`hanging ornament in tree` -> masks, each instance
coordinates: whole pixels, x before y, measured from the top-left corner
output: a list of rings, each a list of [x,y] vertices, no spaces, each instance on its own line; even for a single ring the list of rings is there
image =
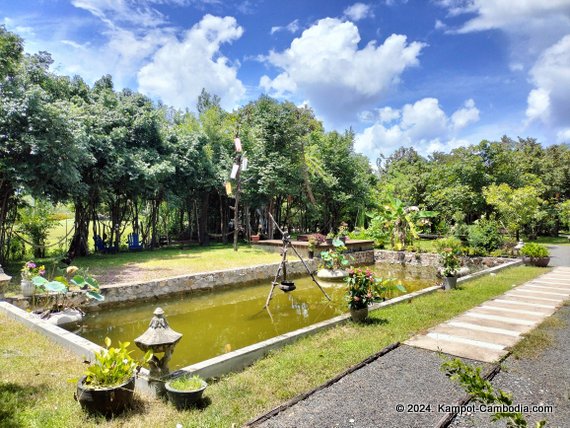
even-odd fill
[[[239,169],[239,165],[237,164],[233,164],[232,169],[230,176],[231,179],[235,179],[237,176],[238,171]]]
[[[232,188],[231,181],[230,183],[229,181],[225,183],[225,186],[226,192],[228,196],[232,196]]]
[[[236,137],[234,141],[235,147],[236,152],[242,152],[242,148],[241,141],[239,137]]]
[[[245,157],[242,158],[241,167],[242,171],[248,170],[247,169],[248,163],[248,159]]]

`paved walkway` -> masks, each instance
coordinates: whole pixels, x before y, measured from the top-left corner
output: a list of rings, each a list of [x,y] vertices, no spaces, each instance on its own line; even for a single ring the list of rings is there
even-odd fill
[[[269,419],[253,425],[268,428],[305,427],[309,428],[330,427],[435,427],[450,407],[464,397],[464,392],[439,369],[442,363],[440,351],[472,360],[467,362],[480,365],[484,371],[492,368],[490,362],[502,357],[513,344],[520,340],[521,334],[528,331],[554,312],[570,294],[570,267],[557,267],[552,271],[516,288],[427,332],[408,341],[411,346],[403,345],[302,400]]]
[[[520,340],[523,334],[531,330],[553,313],[570,297],[570,267],[557,267],[551,271],[504,294],[429,330],[424,334],[418,335],[405,342],[408,345],[484,362],[495,362],[505,356],[510,348]]]
[[[550,251],[551,255],[550,266],[570,266],[570,245],[547,245]]]

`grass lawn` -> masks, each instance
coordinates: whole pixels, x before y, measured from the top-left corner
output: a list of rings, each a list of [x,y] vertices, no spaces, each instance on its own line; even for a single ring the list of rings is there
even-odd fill
[[[280,254],[265,251],[261,249],[244,244],[240,244],[236,253],[230,245],[213,244],[208,247],[193,247],[186,249],[164,248],[152,251],[148,250],[137,252],[122,252],[115,254],[94,254],[86,257],[76,258],[72,263],[80,267],[88,268],[90,273],[98,279],[101,284],[150,280],[158,278],[225,269],[269,263],[278,263],[281,259]],[[6,265],[6,272],[14,276],[12,283],[19,282],[19,271],[21,263],[12,263]],[[57,262],[59,258],[52,260]]]
[[[537,240],[529,241],[524,241],[527,242],[533,242],[543,244],[564,245],[570,245],[570,240],[566,237],[555,237],[541,236],[536,239]]]
[[[547,269],[528,267],[514,267],[498,273],[473,280],[450,292],[441,291],[415,299],[410,303],[394,305],[371,313],[371,322],[364,325],[357,325],[350,322],[322,332],[275,351],[242,372],[228,375],[211,383],[205,394],[210,403],[206,408],[179,412],[166,403],[145,398],[140,401],[136,410],[110,421],[87,417],[73,399],[74,385],[66,383],[66,379],[79,377],[82,370],[80,358],[68,353],[48,340],[0,314],[0,347],[2,354],[0,361],[0,420],[8,421],[5,426],[60,427],[130,427],[155,426],[174,427],[179,422],[185,427],[226,427],[237,426],[297,395],[319,385],[391,343],[405,340],[414,334],[429,328],[537,276],[546,273]]]

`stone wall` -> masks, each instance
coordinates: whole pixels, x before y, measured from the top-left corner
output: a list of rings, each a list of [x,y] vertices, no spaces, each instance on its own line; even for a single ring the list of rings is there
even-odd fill
[[[437,254],[429,253],[420,253],[400,251],[378,250],[374,250],[374,258],[376,263],[382,263],[403,264],[419,266],[430,266],[437,267],[439,264],[439,257]],[[514,260],[516,259],[496,257],[462,257],[462,265],[471,268],[485,268],[497,266]]]
[[[114,306],[120,303],[130,302],[138,300],[148,300],[169,295],[185,293],[202,290],[208,290],[219,287],[256,282],[256,281],[273,279],[279,266],[278,264],[259,265],[236,269],[231,269],[159,279],[152,281],[132,283],[124,283],[101,286],[101,293],[106,297],[103,302],[91,301],[85,309],[90,310],[97,310],[109,306]],[[287,265],[287,274],[292,276],[305,274],[306,270],[300,261],[289,261]],[[315,259],[306,261],[309,268],[314,271],[318,265]]]

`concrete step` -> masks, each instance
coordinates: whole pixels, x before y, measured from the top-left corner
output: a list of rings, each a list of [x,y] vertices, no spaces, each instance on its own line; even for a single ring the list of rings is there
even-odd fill
[[[545,316],[549,316],[555,311],[555,307],[539,307],[535,304],[531,303],[520,302],[514,301],[506,301],[503,299],[497,299],[488,302],[481,306],[487,305],[499,308],[527,311],[537,314],[541,314]]]
[[[545,313],[538,313],[534,311],[529,311],[528,309],[506,308],[492,304],[490,301],[489,303],[482,305],[477,308],[478,312],[483,313],[494,315],[499,315],[507,317],[512,317],[520,319],[536,320],[540,320],[545,317]]]
[[[516,288],[514,291],[526,293],[531,293],[534,295],[538,295],[538,297],[542,296],[556,298],[560,300],[564,300],[569,295],[566,293],[554,290],[545,290],[533,288],[530,288],[526,285]]]
[[[454,321],[465,322],[480,325],[486,327],[499,328],[512,331],[521,334],[526,332],[533,328],[532,326],[526,325],[514,324],[507,322],[500,321],[489,319],[484,319],[473,317],[468,312],[453,319]]]
[[[563,303],[563,299],[557,299],[552,296],[547,296],[539,294],[528,292],[529,291],[520,293],[518,289],[505,293],[506,296],[512,296],[521,298],[526,299],[531,302],[536,301],[538,304],[543,302],[557,305],[557,306]]]
[[[420,336],[417,336],[405,342],[408,345],[461,357],[479,361],[490,362],[495,362],[504,356],[508,351],[505,349],[488,349],[470,344],[462,343],[452,340],[446,340],[442,337],[435,338],[424,335]]]
[[[506,294],[492,301],[499,302],[507,304],[512,304],[524,306],[531,306],[533,307],[554,310],[559,306],[555,303],[549,302],[541,302],[539,303],[535,301],[531,301],[526,297],[521,297],[513,296]]]
[[[503,347],[509,347],[514,345],[519,339],[518,335],[516,336],[490,332],[489,331],[473,330],[472,328],[468,328],[447,324],[442,324],[430,330],[432,333],[445,334],[458,337],[500,345]]]

